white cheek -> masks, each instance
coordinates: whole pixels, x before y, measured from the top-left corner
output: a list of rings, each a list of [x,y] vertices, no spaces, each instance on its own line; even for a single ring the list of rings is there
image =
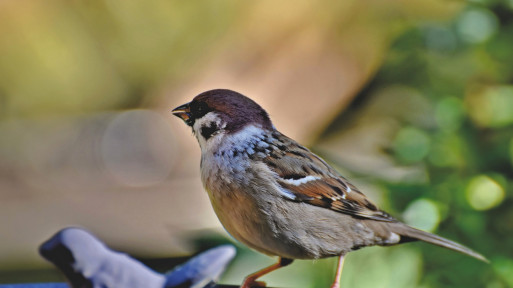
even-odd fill
[[[221,118],[214,112],[209,112],[202,117],[196,120],[193,126],[193,130],[201,148],[202,152],[208,151],[218,146],[222,137],[223,133],[217,133],[211,136],[208,140],[204,138],[201,134],[201,127],[209,126],[211,122],[217,123],[215,124],[222,129],[226,126],[226,123],[222,123]]]
[[[222,140],[224,136],[224,133],[219,133],[215,135],[214,135],[207,140],[206,140],[200,135],[199,134],[198,141],[200,142],[200,146],[202,151],[202,153],[212,153],[218,150],[220,146],[221,144],[222,146]]]

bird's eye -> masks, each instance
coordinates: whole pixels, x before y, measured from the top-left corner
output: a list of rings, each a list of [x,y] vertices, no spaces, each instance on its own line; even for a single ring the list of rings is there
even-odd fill
[[[192,105],[191,110],[192,111],[195,118],[200,118],[209,112],[208,106],[204,103],[196,103]]]
[[[200,132],[206,141],[207,140],[217,131],[218,131],[218,127],[216,123],[215,122],[211,122],[207,125],[209,126],[202,126]]]

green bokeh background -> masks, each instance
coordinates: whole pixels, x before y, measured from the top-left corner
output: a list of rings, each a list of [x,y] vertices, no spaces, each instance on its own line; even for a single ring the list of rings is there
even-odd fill
[[[286,46],[288,35],[309,34],[330,39],[332,56],[351,54],[354,62],[370,68],[358,78],[359,87],[346,97],[348,105],[340,105],[335,115],[328,115],[304,139],[310,147],[354,181],[383,209],[414,226],[463,243],[488,257],[492,263],[485,264],[465,256],[425,244],[417,243],[385,248],[373,247],[348,254],[341,287],[485,287],[490,288],[513,287],[513,36],[513,1],[486,0],[464,1],[349,1],[343,4],[336,1],[303,1],[278,4],[264,1],[259,4],[234,1],[20,1],[0,1],[0,123],[57,117],[72,117],[138,108],[158,110],[195,95],[180,95],[180,83],[193,83],[209,63],[216,63],[217,55],[234,53],[233,59],[241,74],[251,73],[255,59],[272,62],[277,59],[265,56],[285,47],[292,53],[302,47]],[[334,259],[298,262],[265,278],[273,287],[328,287],[334,274]],[[22,156],[17,141],[3,135],[0,144],[0,179],[5,183],[23,180],[23,169],[17,167]],[[223,281],[235,284],[256,267],[272,263],[271,259],[240,247],[238,258],[227,272]],[[39,266],[12,261],[12,267],[5,263],[0,276],[0,283],[55,279],[55,272],[36,272]],[[5,205],[23,192],[5,184],[1,196]],[[218,236],[203,236],[195,239],[205,247],[218,243]],[[281,21],[253,21],[261,15],[280,14]],[[259,47],[261,54],[245,51],[244,47]],[[0,231],[15,234],[31,227]],[[24,127],[9,128],[11,136]],[[365,150],[366,145],[377,139],[379,143]],[[311,79],[316,77],[315,71],[306,71]],[[282,104],[281,110],[287,114],[287,106]]]

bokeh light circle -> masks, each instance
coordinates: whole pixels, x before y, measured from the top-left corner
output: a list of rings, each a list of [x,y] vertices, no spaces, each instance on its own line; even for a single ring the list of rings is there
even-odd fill
[[[466,191],[466,197],[469,204],[476,210],[487,210],[497,206],[504,200],[505,194],[503,187],[493,179],[489,177],[484,175],[473,177],[467,186]]]
[[[432,232],[437,228],[441,218],[439,209],[437,205],[432,201],[428,199],[419,199],[409,204],[407,208],[403,214],[404,221],[409,225],[419,229],[427,231]]]
[[[497,31],[498,25],[498,20],[496,16],[491,12],[485,9],[474,8],[463,11],[458,20],[456,26],[458,32],[461,38],[465,41],[469,43],[479,43],[483,42],[487,40]]]
[[[165,120],[157,113],[147,110],[131,110],[119,114],[108,124],[101,141],[101,155],[104,166],[109,174],[122,184],[129,186],[144,186],[154,184],[164,180],[168,177],[174,164],[176,150],[172,146],[174,142],[172,133]]]

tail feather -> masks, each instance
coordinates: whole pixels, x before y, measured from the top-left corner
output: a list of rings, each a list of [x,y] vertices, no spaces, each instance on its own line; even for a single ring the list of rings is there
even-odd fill
[[[435,245],[453,250],[461,253],[475,258],[484,262],[489,263],[489,260],[482,255],[474,251],[467,247],[460,244],[436,235],[420,230],[411,227],[401,223],[403,225],[397,225],[393,231],[401,236],[401,240],[400,243],[408,242],[418,240],[424,241]]]

